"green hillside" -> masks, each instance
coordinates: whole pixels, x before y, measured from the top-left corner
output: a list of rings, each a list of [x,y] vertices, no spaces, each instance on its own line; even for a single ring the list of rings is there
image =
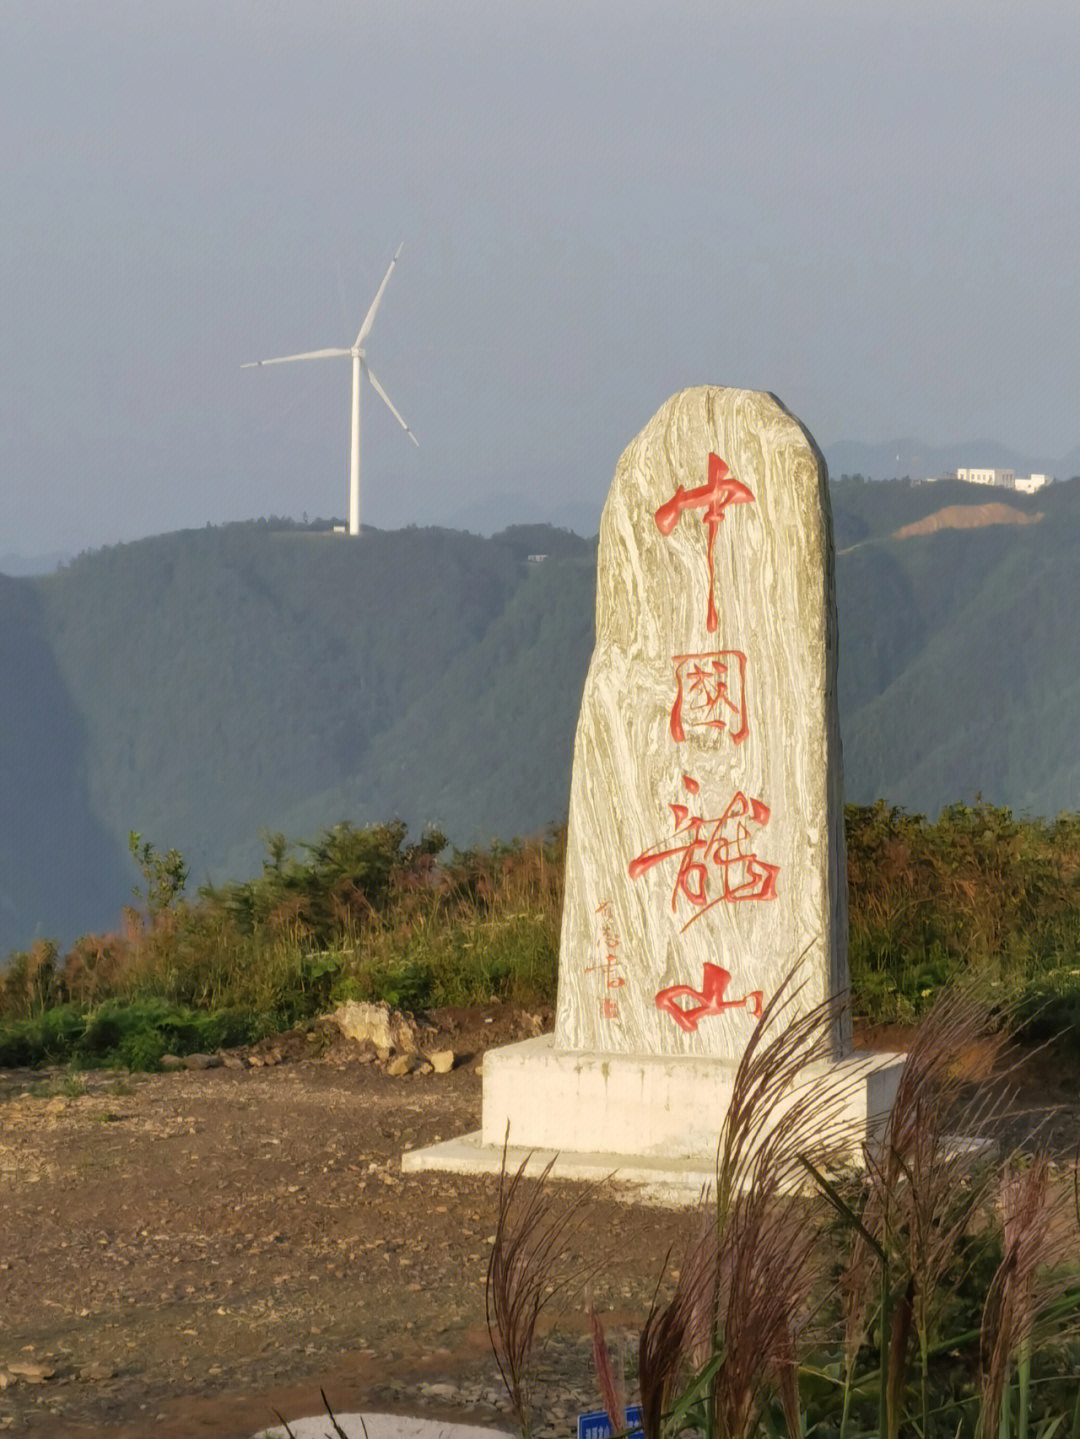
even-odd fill
[[[52,933],[65,935],[110,922],[129,883],[120,845],[98,816],[89,788],[88,730],[54,657],[40,596],[32,582],[0,576],[0,906],[0,954],[28,936],[28,926],[40,921]]]
[[[1069,603],[1080,553],[1080,483],[1069,482],[1033,497],[1005,495],[957,483],[926,486],[845,484],[833,487],[839,532],[855,517],[867,526],[864,540],[837,559],[837,587],[841,642],[840,691],[847,796],[864,804],[878,797],[933,816],[948,801],[981,796],[1024,812],[1049,816],[1080,806],[1080,749],[1073,738],[1080,718],[1080,634]],[[889,532],[946,506],[986,503],[992,499],[1044,519],[1027,526],[993,525],[895,540]]]
[[[113,918],[131,893],[128,830],[185,853],[194,883],[256,872],[266,832],[312,836],[340,819],[438,824],[460,847],[537,831],[566,815],[573,730],[593,633],[595,542],[544,526],[520,527],[490,539],[432,528],[368,533],[358,545],[312,529],[272,522],[179,533],[87,554],[47,578],[0,580],[0,953],[43,933],[64,938]],[[1080,483],[1067,483],[1028,499],[951,483],[918,486],[845,481],[833,486],[841,644],[840,695],[848,798],[865,804],[879,797],[934,816],[944,803],[977,796],[1036,815],[1080,808],[1080,636],[1068,603],[1080,553]],[[949,505],[979,505],[994,499],[1045,518],[1029,526],[999,525],[895,539],[892,531]]]

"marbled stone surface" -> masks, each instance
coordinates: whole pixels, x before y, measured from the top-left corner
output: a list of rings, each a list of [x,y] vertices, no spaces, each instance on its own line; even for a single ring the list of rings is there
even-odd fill
[[[699,387],[671,398],[621,456],[602,517],[598,568],[597,635],[575,741],[556,1033],[559,1049],[739,1058],[754,1023],[754,1013],[802,956],[800,1007],[808,1007],[847,984],[841,761],[835,687],[836,639],[831,525],[825,464],[811,437],[772,395],[739,390]]]

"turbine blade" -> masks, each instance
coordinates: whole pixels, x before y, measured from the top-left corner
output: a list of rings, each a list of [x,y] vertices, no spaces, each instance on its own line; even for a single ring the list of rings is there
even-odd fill
[[[360,347],[370,331],[378,307],[394,267],[401,252],[402,245],[400,243],[383,280],[364,320],[355,342],[355,348]]]
[[[367,375],[373,387],[417,447],[419,447],[418,440],[394,406],[371,370],[369,366],[364,365]]]
[[[318,351],[244,363],[241,368],[259,367],[265,365],[297,361],[347,356],[351,354],[351,350],[343,349],[327,349]]]

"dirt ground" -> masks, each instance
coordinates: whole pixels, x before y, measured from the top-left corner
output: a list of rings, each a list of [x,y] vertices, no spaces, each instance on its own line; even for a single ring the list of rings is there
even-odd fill
[[[391,1076],[343,1042],[323,1049],[302,1035],[259,1047],[271,1063],[154,1075],[0,1073],[0,1429],[36,1435],[240,1439],[276,1419],[320,1412],[322,1387],[336,1410],[385,1409],[510,1426],[487,1345],[483,1300],[486,1261],[495,1224],[497,1179],[400,1172],[401,1152],[479,1127],[481,1091],[477,1062],[484,1049],[548,1026],[551,1018],[495,1006],[436,1014],[429,1047],[452,1046],[459,1058],[453,1073]],[[580,1240],[580,1272],[592,1271],[596,1305],[629,1331],[644,1317],[668,1249],[685,1238],[689,1216],[596,1197]],[[562,1317],[548,1357],[552,1373],[552,1431],[569,1434],[577,1407],[594,1407],[581,1303]],[[1043,1136],[1060,1152],[1073,1145],[1080,1121],[1076,1067],[1036,1062],[1020,1103],[1042,1116],[1059,1105]],[[54,1371],[43,1383],[11,1371],[35,1364]],[[900,1036],[870,1035],[874,1047],[891,1048]]]

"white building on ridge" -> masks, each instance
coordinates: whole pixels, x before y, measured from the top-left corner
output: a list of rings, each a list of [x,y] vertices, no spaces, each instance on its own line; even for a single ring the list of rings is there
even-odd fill
[[[979,468],[959,468],[954,474],[932,478],[935,480],[943,478],[950,479],[954,478],[961,481],[1012,490],[1019,493],[1032,494],[1054,482],[1054,477],[1046,474],[1033,474],[1027,477],[1017,476],[1012,469]]]
[[[1016,485],[1015,471],[1008,469],[988,469],[962,468],[957,470],[957,479],[968,482],[1010,489],[1014,489]]]

